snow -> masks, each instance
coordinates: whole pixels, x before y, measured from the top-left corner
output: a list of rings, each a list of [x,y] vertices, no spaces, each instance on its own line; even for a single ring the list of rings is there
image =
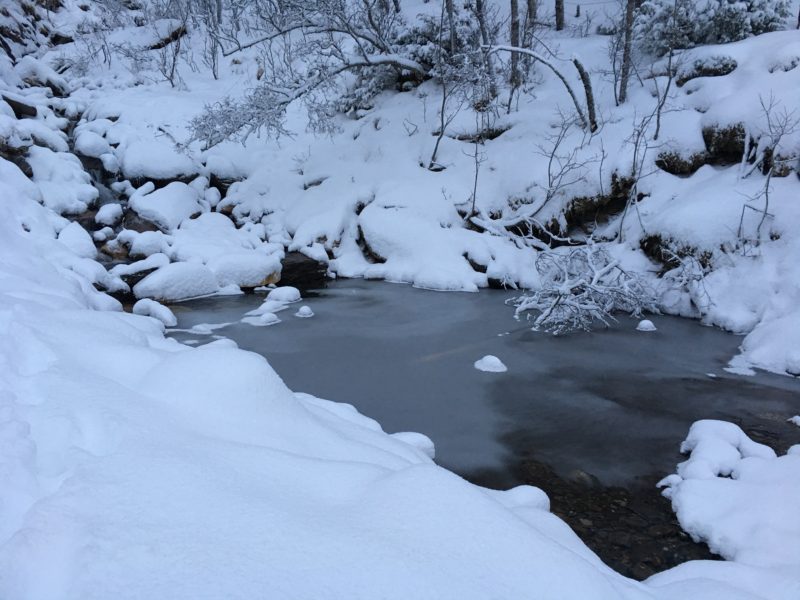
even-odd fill
[[[121,218],[123,214],[123,210],[121,204],[112,203],[103,205],[99,208],[95,216],[95,221],[100,224],[111,226],[115,225]]]
[[[121,24],[103,33],[110,49],[125,46],[142,70],[132,73],[126,60],[80,63],[86,38],[51,49],[9,40],[26,55],[14,63],[0,52],[2,94],[35,105],[37,115],[21,120],[0,100],[0,135],[15,155],[25,156],[34,176],[0,157],[0,534],[0,597],[17,600],[91,598],[441,598],[744,599],[797,600],[800,536],[797,521],[800,446],[780,457],[730,424],[702,421],[692,427],[683,449],[692,454],[664,484],[683,528],[727,558],[728,562],[692,561],[638,584],[611,571],[552,513],[545,492],[526,485],[502,492],[478,488],[433,463],[434,442],[411,431],[391,434],[350,406],[291,392],[264,359],[213,333],[232,323],[195,324],[188,332],[218,338],[196,349],[163,337],[176,317],[156,300],[171,301],[262,285],[277,273],[285,250],[296,250],[327,265],[333,275],[385,279],[436,290],[475,291],[495,282],[535,289],[540,283],[533,263],[544,244],[509,238],[508,227],[530,218],[565,227],[569,201],[607,191],[613,171],[630,172],[632,123],[652,109],[654,77],[632,85],[629,103],[616,107],[607,79],[607,37],[540,32],[560,56],[581,55],[593,79],[603,127],[594,137],[572,128],[564,139],[581,165],[571,186],[543,202],[552,185],[545,156],[569,101],[553,74],[537,70],[535,95],[521,94],[516,109],[492,122],[506,133],[479,145],[456,139],[475,132],[477,113],[465,105],[448,126],[437,159],[444,171],[428,171],[441,92],[433,80],[400,95],[389,90],[356,115],[335,119],[338,130],[319,137],[306,130],[301,107],[291,106],[286,125],[294,134],[279,141],[253,135],[245,148],[229,142],[208,150],[189,140],[187,121],[206,105],[251,88],[262,61],[254,48],[222,63],[219,81],[206,71],[195,26],[182,40],[196,64],[180,64],[180,82],[173,88],[146,66],[147,47],[175,28],[177,20],[162,19],[137,27]],[[595,236],[613,239],[613,252],[656,283],[657,266],[641,253],[641,241],[650,234],[711,257],[706,279],[670,291],[675,311],[747,336],[730,368],[800,374],[800,283],[796,176],[772,179],[768,224],[758,232],[765,205],[757,196],[766,181],[758,171],[746,175],[739,166],[707,165],[686,178],[655,170],[641,181],[635,217],[596,224]],[[687,52],[687,60],[730,55],[738,67],[726,76],[698,78],[673,91],[663,116],[662,148],[688,153],[704,150],[702,127],[743,123],[753,136],[765,132],[758,101],[773,92],[786,107],[798,106],[799,47],[795,30]],[[121,176],[113,190],[128,197],[128,206],[163,231],[112,231],[122,212],[117,203],[102,206],[95,217],[104,239],[144,260],[106,270],[97,259],[91,234],[60,216],[85,213],[99,195],[70,145],[68,118],[77,122],[73,149]],[[64,9],[47,12],[48,29],[73,34],[104,23],[96,6],[64,0]],[[242,321],[269,326],[301,293],[284,285]],[[135,286],[134,314],[123,313],[120,303],[97,289],[128,291],[121,277],[156,269]],[[405,17],[438,16],[435,3],[402,2]],[[474,367],[506,371],[498,357],[485,356]],[[796,152],[797,134],[781,140],[781,151]],[[211,177],[237,181],[227,190],[210,187]],[[21,14],[13,2],[1,25]],[[42,83],[72,93],[58,99]],[[645,160],[648,172],[657,153],[653,145]],[[481,153],[480,172],[475,172],[474,150]],[[72,65],[59,76],[53,65]]]
[[[491,355],[486,355],[474,363],[474,368],[481,371],[498,373],[505,372],[508,370],[506,366],[498,357]]]
[[[185,177],[197,171],[190,158],[178,152],[169,142],[160,140],[135,139],[117,149],[122,171],[126,178],[151,179],[164,180]]]
[[[636,330],[642,332],[652,332],[657,330],[655,324],[649,320],[645,319],[640,321],[637,325]]]
[[[84,171],[79,159],[75,155],[65,152],[56,152],[48,148],[33,145],[29,150],[28,161],[33,171],[33,180],[39,188],[44,204],[58,213],[76,214],[85,211],[97,198],[99,192],[90,184],[90,176]]]
[[[148,270],[163,267],[170,263],[169,257],[161,253],[154,253],[144,259],[127,264],[122,264],[116,265],[109,271],[113,274],[119,276],[133,275]]]
[[[800,427],[800,415],[797,415],[792,417],[787,421],[799,427]]]
[[[132,307],[133,314],[141,315],[155,318],[167,327],[173,327],[177,324],[177,320],[175,316],[169,308],[155,301],[148,299],[140,299]]]
[[[677,473],[664,479],[659,485],[665,486],[664,495],[670,499],[682,528],[695,539],[705,541],[712,550],[728,560],[751,566],[770,567],[783,577],[800,572],[800,529],[796,524],[796,508],[800,502],[800,445],[793,447],[785,456],[777,456],[772,449],[750,440],[738,426],[726,422],[706,420],[694,424],[680,450],[690,455],[688,460],[678,465]]]
[[[279,276],[281,268],[279,259],[274,255],[263,254],[254,250],[221,255],[208,261],[207,267],[216,275],[219,286],[225,286],[233,284],[237,286],[253,288],[274,282]]]
[[[399,440],[411,446],[420,450],[431,459],[435,459],[435,446],[432,440],[423,434],[415,432],[398,432],[390,435],[395,439]],[[530,486],[522,486],[528,488]]]
[[[255,326],[267,326],[276,324],[281,322],[278,316],[271,312],[266,312],[256,316],[245,316],[242,320],[242,322]]]
[[[77,136],[75,140],[75,149],[77,153],[88,157],[99,158],[104,155],[112,152],[112,148],[103,137],[91,131],[82,131]]]
[[[169,232],[175,229],[185,220],[201,211],[196,191],[187,184],[179,182],[172,182],[163,188],[144,194],[134,194],[129,201],[129,207],[135,211],[139,216],[154,223],[164,231]]]
[[[282,287],[277,287],[268,293],[266,300],[277,303],[291,303],[300,301],[301,299],[300,291],[296,288],[291,286],[280,286]]]
[[[313,311],[307,306],[301,306],[294,315],[295,317],[304,318],[309,318],[314,316]]]
[[[96,255],[96,249],[92,238],[87,231],[76,222],[72,222],[65,226],[58,234],[58,240],[78,256],[86,258],[94,258]]]
[[[167,301],[175,301],[212,294],[218,291],[219,287],[215,274],[202,264],[192,263],[172,263],[161,267],[147,276],[134,286],[133,291],[136,298],[149,298]]]

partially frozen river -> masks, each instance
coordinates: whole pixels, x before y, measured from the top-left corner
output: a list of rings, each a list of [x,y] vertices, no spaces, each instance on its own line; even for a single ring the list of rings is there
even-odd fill
[[[527,322],[513,320],[513,309],[503,303],[515,293],[486,290],[476,294],[429,292],[398,284],[343,279],[303,300],[316,314],[307,319],[293,317],[299,303],[278,314],[282,322],[270,327],[256,327],[240,322],[246,312],[259,306],[264,295],[216,297],[195,300],[172,306],[183,330],[199,324],[232,323],[212,333],[235,340],[242,348],[263,354],[291,389],[355,405],[359,411],[379,421],[386,431],[420,431],[436,442],[437,463],[483,485],[508,487],[525,481],[520,465],[529,460],[550,466],[563,478],[591,476],[606,485],[626,485],[640,477],[671,473],[679,459],[678,448],[693,421],[707,417],[739,423],[759,441],[800,443],[800,430],[784,420],[800,412],[800,380],[762,373],[749,377],[732,375],[723,370],[742,339],[682,318],[654,317],[658,332],[635,332],[636,321],[623,317],[615,329],[557,337],[531,331]],[[508,367],[506,374],[477,371],[472,364],[486,354],[497,355]],[[212,336],[174,331],[175,339],[205,344]]]

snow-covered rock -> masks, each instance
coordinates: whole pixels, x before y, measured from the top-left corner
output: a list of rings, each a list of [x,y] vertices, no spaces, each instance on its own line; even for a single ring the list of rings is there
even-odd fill
[[[254,250],[243,250],[232,253],[219,255],[208,261],[207,266],[216,276],[220,286],[234,284],[240,287],[253,288],[276,282],[280,278],[281,264],[279,258],[275,255],[270,255]]]
[[[297,288],[290,286],[281,286],[270,291],[267,296],[267,301],[283,303],[293,303],[301,300],[301,296],[299,291]]]
[[[681,526],[695,539],[705,541],[713,551],[732,561],[753,566],[767,566],[800,572],[800,528],[795,526],[797,507],[800,503],[800,445],[792,447],[787,455],[779,456],[770,448],[752,441],[738,426],[726,422],[706,420],[694,423],[681,447],[682,452],[690,454],[689,459],[678,466],[677,473],[664,479],[659,485],[665,487],[664,495],[670,498]]]
[[[81,131],[76,137],[75,142],[75,149],[77,153],[87,157],[100,158],[102,155],[111,153],[112,149],[106,140],[101,136],[89,130]]]
[[[158,300],[175,301],[212,294],[218,291],[219,287],[216,277],[212,271],[203,265],[194,263],[172,263],[161,267],[147,276],[134,286],[133,293],[138,298],[150,298]]]
[[[144,298],[139,300],[133,305],[132,310],[133,314],[148,316],[156,319],[162,322],[166,327],[174,327],[177,323],[177,319],[171,310],[167,307],[151,299]]]
[[[99,208],[95,216],[95,221],[100,224],[104,225],[113,226],[120,220],[123,214],[123,210],[121,204],[112,203],[105,204]]]
[[[172,182],[163,188],[144,194],[135,194],[129,201],[129,207],[135,211],[139,216],[158,225],[161,229],[168,232],[177,228],[183,221],[200,212],[202,208],[198,202],[197,192],[187,184],[179,182]]]
[[[131,179],[145,179],[164,180],[179,179],[195,173],[197,169],[190,159],[176,150],[169,142],[143,139],[132,141],[117,150],[122,155],[121,168],[125,177]]]
[[[58,233],[58,240],[78,256],[89,258],[94,258],[96,255],[96,248],[90,234],[76,222],[71,222]]]

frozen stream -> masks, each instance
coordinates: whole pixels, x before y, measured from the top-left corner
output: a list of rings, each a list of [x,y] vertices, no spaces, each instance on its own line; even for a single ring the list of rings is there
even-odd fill
[[[172,306],[182,329],[203,323],[233,323],[213,332],[236,341],[240,347],[263,354],[292,390],[354,404],[359,411],[378,420],[386,431],[420,431],[435,441],[438,463],[482,485],[507,487],[522,482],[519,465],[528,459],[547,464],[563,477],[574,477],[578,469],[599,479],[604,485],[625,485],[639,477],[670,473],[679,459],[678,448],[693,420],[712,418],[734,421],[763,441],[800,443],[800,430],[784,421],[800,411],[800,380],[762,373],[748,378],[724,372],[741,338],[680,318],[656,317],[657,333],[635,332],[636,322],[624,317],[615,329],[558,338],[531,331],[525,322],[513,320],[513,309],[503,304],[514,293],[486,290],[476,294],[426,292],[406,285],[348,280],[335,282],[302,301],[316,313],[310,320],[293,317],[297,304],[278,314],[283,322],[269,327],[256,327],[239,322],[246,312],[260,305],[263,295],[204,298]],[[472,364],[487,353],[498,356],[508,367],[506,374],[477,371]],[[175,339],[205,344],[211,336],[174,331]]]

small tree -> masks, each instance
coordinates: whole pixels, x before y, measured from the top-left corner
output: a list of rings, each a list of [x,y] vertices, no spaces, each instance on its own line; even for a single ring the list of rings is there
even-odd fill
[[[646,311],[656,312],[656,304],[653,293],[639,275],[624,270],[617,261],[613,259],[603,247],[591,242],[587,245],[563,251],[541,252],[535,264],[541,280],[541,287],[529,294],[515,299],[516,315],[533,310],[539,313],[534,319],[534,329],[546,331],[558,335],[577,330],[589,331],[596,320],[608,326],[615,320],[613,312],[623,311],[637,317]]]

